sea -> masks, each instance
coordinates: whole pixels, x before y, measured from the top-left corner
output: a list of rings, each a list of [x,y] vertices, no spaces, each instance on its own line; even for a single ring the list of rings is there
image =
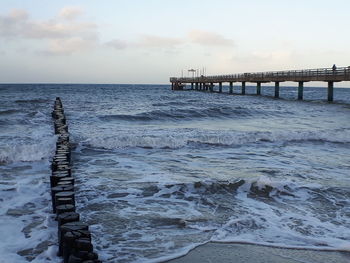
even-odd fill
[[[235,87],[235,94],[229,96],[227,86],[222,94],[191,91],[171,91],[170,85],[0,84],[0,262],[62,262],[57,256],[57,224],[51,211],[49,179],[51,159],[54,153],[56,137],[53,131],[52,111],[55,98],[61,97],[66,115],[73,148],[73,175],[76,180],[76,193],[77,209],[82,219],[90,225],[95,250],[104,262],[162,262],[185,254],[192,249],[207,242],[244,243],[290,248],[339,251],[350,251],[350,88],[335,88],[334,103],[326,102],[327,90],[321,87],[304,87],[304,101],[297,101],[297,87],[281,87],[280,99],[272,99],[273,87],[263,87],[261,96],[254,95],[255,87],[247,87],[247,95],[238,95],[239,89]]]

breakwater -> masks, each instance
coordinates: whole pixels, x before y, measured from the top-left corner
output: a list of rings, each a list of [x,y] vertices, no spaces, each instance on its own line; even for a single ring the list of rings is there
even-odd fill
[[[52,115],[54,122],[54,129],[57,136],[56,149],[51,165],[51,169],[52,173],[50,177],[51,192],[53,213],[55,213],[58,224],[58,241],[59,245],[58,256],[63,257],[63,263],[99,263],[98,256],[93,250],[93,246],[91,242],[91,235],[88,224],[81,221],[80,214],[76,212],[75,187],[74,189],[75,179],[72,175],[71,154],[71,149],[69,137],[68,127],[61,99],[57,97],[54,104],[54,108]]]

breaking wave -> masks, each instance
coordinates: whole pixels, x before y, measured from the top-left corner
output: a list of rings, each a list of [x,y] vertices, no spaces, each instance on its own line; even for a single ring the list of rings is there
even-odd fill
[[[134,114],[125,114],[109,115],[105,115],[98,117],[102,120],[111,121],[115,120],[132,121],[158,121],[170,119],[187,119],[210,118],[223,118],[227,117],[234,118],[239,118],[243,117],[256,116],[257,114],[261,114],[261,112],[251,109],[247,109],[240,107],[233,107],[223,106],[221,107],[210,107],[205,109],[199,108],[190,108],[184,109],[176,108],[164,110],[156,110]]]
[[[350,143],[350,132],[346,130],[338,130],[334,131],[328,130],[322,131],[299,131],[259,132],[213,131],[193,131],[189,132],[185,131],[176,131],[165,134],[160,131],[135,133],[131,131],[127,133],[122,132],[114,136],[89,138],[83,141],[83,145],[88,147],[108,149],[131,148],[137,147],[144,148],[168,148],[175,149],[189,146],[192,144],[199,145],[224,146],[239,146],[245,144],[249,144],[263,142],[275,142],[279,143],[290,142],[302,142],[309,141],[339,143]]]
[[[39,161],[44,159],[48,159],[52,154],[55,148],[56,138],[54,136],[49,138],[45,138],[45,140],[32,142],[28,143],[20,143],[8,145],[0,146],[0,163],[26,162]]]

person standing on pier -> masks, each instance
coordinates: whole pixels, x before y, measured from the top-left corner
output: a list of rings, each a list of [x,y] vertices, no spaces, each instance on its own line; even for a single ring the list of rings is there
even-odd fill
[[[335,64],[334,64],[332,68],[333,72],[334,74],[337,68]]]

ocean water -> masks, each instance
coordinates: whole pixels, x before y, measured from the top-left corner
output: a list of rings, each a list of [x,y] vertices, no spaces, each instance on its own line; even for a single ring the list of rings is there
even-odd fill
[[[83,219],[90,224],[95,248],[104,262],[160,262],[184,254],[194,247],[207,242],[240,242],[294,248],[350,251],[350,89],[335,89],[335,103],[326,103],[326,88],[305,88],[305,101],[296,101],[296,88],[281,87],[281,100],[263,96],[244,96],[188,91],[171,91],[169,85],[2,85],[0,90],[0,262],[61,262],[55,255],[57,249],[56,224],[51,213],[49,189],[49,164],[55,145],[51,116],[54,98],[60,96],[63,102],[73,143],[73,173],[76,178],[78,211]],[[273,94],[273,87],[263,87],[262,95]],[[247,87],[248,93],[254,93],[254,87]]]

